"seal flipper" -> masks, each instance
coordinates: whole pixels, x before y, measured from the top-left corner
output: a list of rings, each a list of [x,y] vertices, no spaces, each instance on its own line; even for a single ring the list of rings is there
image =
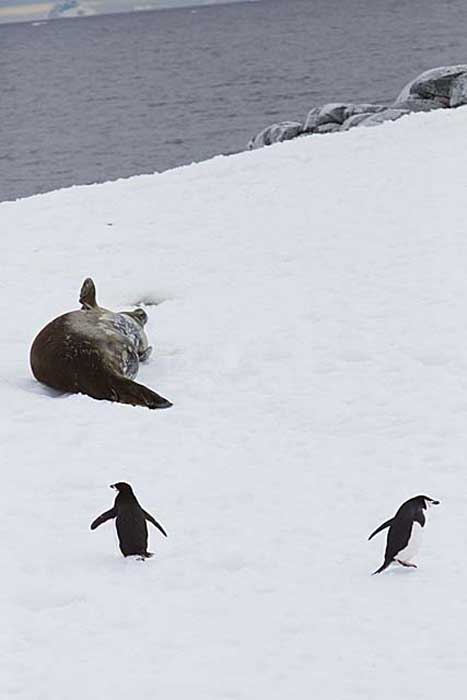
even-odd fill
[[[154,517],[143,509],[142,508],[145,519],[152,523],[157,529],[159,529],[162,534],[166,537],[168,537],[167,533],[166,532],[162,526],[156,521]]]
[[[96,398],[107,399],[118,402],[138,406],[143,406],[152,409],[159,409],[171,407],[173,405],[171,402],[145,386],[125,377],[119,377],[115,376],[111,378],[108,390],[108,394],[98,396],[91,394]]]
[[[79,302],[81,303],[83,311],[84,310],[93,308],[97,308],[96,294],[96,290],[94,282],[91,278],[86,278],[83,283],[80,291]]]
[[[393,522],[394,518],[392,518],[387,521],[381,525],[369,536],[368,541],[370,540],[377,534],[383,530],[391,526],[392,522]],[[374,572],[377,573],[379,572]]]
[[[90,529],[93,530],[105,522],[111,519],[116,518],[117,514],[116,508],[115,507],[105,512],[99,516],[94,520],[90,526]]]
[[[153,349],[152,346],[148,346],[145,350],[138,354],[139,362],[143,362],[147,361],[152,353]]]

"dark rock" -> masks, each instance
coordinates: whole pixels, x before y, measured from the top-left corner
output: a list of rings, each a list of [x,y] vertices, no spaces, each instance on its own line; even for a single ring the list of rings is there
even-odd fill
[[[319,127],[328,124],[336,124],[341,125],[350,117],[356,114],[367,113],[373,113],[381,111],[385,109],[383,106],[370,104],[336,103],[330,103],[320,107],[315,107],[308,113],[304,127],[304,132],[309,132],[318,131]]]
[[[313,133],[320,134],[330,133],[335,132],[341,130],[341,124],[328,122],[329,123],[322,124],[315,129]]]
[[[309,111],[304,124],[303,131],[306,132],[312,132],[318,125],[321,108],[315,107]]]
[[[452,107],[456,107],[467,104],[467,73],[463,73],[453,80],[451,86],[451,92],[449,106]]]
[[[441,109],[445,106],[439,102],[432,100],[411,97],[404,101],[395,102],[390,108],[401,110],[402,109],[412,112],[431,111],[437,109]]]
[[[299,135],[303,131],[303,126],[301,123],[290,121],[284,121],[279,123],[273,124],[267,127],[256,135],[248,144],[249,150],[254,149],[280,142],[292,139]]]
[[[410,82],[403,89],[396,100],[396,104],[406,101],[413,98],[417,99],[421,98],[436,101],[442,106],[449,106],[451,98],[451,87],[456,78],[467,73],[467,65],[463,64],[454,66],[436,68],[426,71]]]
[[[271,125],[262,131],[250,141],[248,147],[252,149],[304,135],[316,133],[329,133],[341,130],[346,131],[357,126],[373,126],[389,121],[394,121],[407,114],[467,104],[467,63],[459,65],[435,68],[424,72],[408,83],[391,106],[385,106],[372,104],[330,103],[320,107],[315,107],[310,110],[303,126],[297,122],[286,121]]]
[[[352,128],[357,126],[370,116],[372,116],[372,113],[365,112],[363,113],[355,114],[351,116],[345,121],[341,127],[341,131],[346,131]]]
[[[395,121],[405,115],[411,113],[406,109],[402,109],[388,108],[383,111],[375,114],[373,114],[368,116],[363,120],[359,123],[359,126],[375,126],[383,123],[389,121]]]

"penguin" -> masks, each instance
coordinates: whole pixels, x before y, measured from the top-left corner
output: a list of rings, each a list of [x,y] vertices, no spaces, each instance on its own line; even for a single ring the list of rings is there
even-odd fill
[[[94,530],[103,523],[111,519],[116,519],[116,528],[119,540],[120,549],[124,557],[136,555],[141,561],[154,555],[147,551],[148,532],[146,520],[152,523],[167,538],[167,534],[162,526],[156,521],[154,517],[145,511],[140,505],[134,494],[132,487],[128,483],[118,482],[109,486],[118,492],[113,507],[99,516],[92,523],[89,529]]]
[[[383,523],[369,536],[369,540],[384,529],[389,528],[384,561],[380,568],[372,573],[378,574],[385,570],[392,562],[396,562],[405,567],[418,568],[411,561],[414,555],[418,552],[422,531],[426,523],[426,512],[429,507],[440,504],[440,502],[423,495],[419,495],[408,500],[400,506],[394,517]]]

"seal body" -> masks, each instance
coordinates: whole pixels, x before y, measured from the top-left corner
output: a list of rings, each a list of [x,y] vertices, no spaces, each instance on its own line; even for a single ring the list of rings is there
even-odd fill
[[[148,318],[142,309],[131,312],[113,312],[93,304],[58,317],[45,326],[36,337],[31,347],[30,358],[32,372],[37,380],[57,390],[85,394],[97,399],[103,399],[151,408],[165,408],[172,405],[169,401],[148,388],[133,381],[137,374],[140,361],[146,360],[151,352],[143,326]]]
[[[110,486],[118,491],[113,508],[107,511],[94,520],[90,526],[92,531],[107,520],[116,519],[116,528],[121,552],[125,557],[136,555],[143,559],[153,556],[147,549],[148,537],[147,520],[156,526],[163,535],[167,537],[165,530],[154,518],[141,507],[133,492],[132,487],[124,482],[119,482]]]
[[[427,521],[427,511],[429,507],[440,503],[426,496],[416,496],[402,504],[394,517],[382,524],[370,535],[369,540],[384,529],[389,528],[384,561],[381,567],[373,573],[377,574],[385,570],[391,563],[395,562],[407,567],[416,567],[412,560],[419,550],[421,543],[421,537]]]

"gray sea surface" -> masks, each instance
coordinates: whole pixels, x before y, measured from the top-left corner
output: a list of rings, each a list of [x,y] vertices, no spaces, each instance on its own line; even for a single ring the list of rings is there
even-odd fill
[[[0,200],[14,199],[71,185],[98,182],[157,171],[245,149],[248,139],[273,121],[285,119],[303,120],[311,107],[331,101],[390,102],[406,82],[424,70],[441,65],[467,63],[467,2],[461,0],[263,0],[252,2],[20,24],[0,24]]]

